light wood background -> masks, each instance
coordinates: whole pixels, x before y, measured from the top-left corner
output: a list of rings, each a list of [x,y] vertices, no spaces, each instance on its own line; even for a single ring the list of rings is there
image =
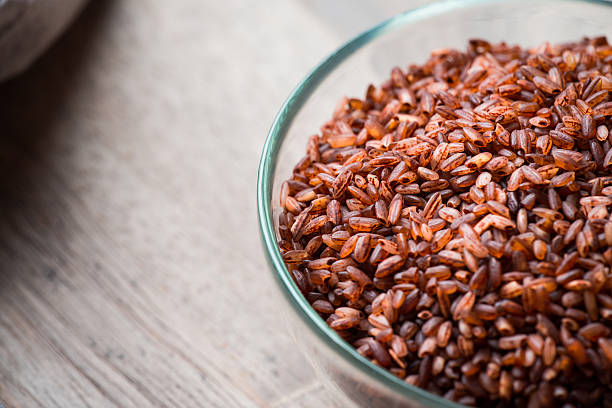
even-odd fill
[[[283,304],[278,301],[259,241],[255,207],[256,169],[266,132],[283,100],[308,70],[345,41],[367,27],[419,2],[360,0],[272,1],[214,0],[167,1],[92,1],[70,30],[26,74],[0,86],[0,403],[6,407],[251,407],[322,407],[349,406],[323,390],[303,356],[299,355],[276,312]]]

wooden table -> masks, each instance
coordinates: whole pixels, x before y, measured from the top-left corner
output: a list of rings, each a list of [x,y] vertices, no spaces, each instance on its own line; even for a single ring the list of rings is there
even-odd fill
[[[277,407],[348,406],[325,391],[294,346],[275,310],[280,306],[259,241],[255,205],[256,169],[267,129],[285,97],[310,68],[351,36],[406,7],[404,1],[388,1],[382,6],[375,0],[245,2],[240,0],[208,1],[93,1],[62,39],[26,74],[1,86],[0,170],[0,403],[7,407],[151,406],[184,407]]]

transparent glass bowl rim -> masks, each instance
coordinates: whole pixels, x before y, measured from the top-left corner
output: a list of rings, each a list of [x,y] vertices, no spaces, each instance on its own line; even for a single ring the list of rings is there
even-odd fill
[[[369,29],[346,43],[327,57],[304,78],[291,93],[276,116],[268,133],[263,149],[258,172],[257,193],[257,204],[260,233],[269,264],[272,266],[277,283],[294,310],[313,332],[342,358],[369,378],[393,390],[408,399],[416,400],[426,405],[453,407],[462,407],[460,405],[407,383],[360,355],[353,347],[338,336],[326,323],[310,305],[293,281],[284,263],[276,242],[271,208],[272,196],[272,183],[279,150],[295,116],[318,86],[333,70],[364,45],[390,31],[411,23],[461,8],[465,8],[485,3],[506,3],[511,0],[448,0],[405,11]],[[612,7],[612,2],[604,0],[559,0],[565,2],[598,4]]]

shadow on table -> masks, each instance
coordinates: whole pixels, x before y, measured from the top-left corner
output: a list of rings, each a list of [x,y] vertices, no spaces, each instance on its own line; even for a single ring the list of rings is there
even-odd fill
[[[112,0],[91,1],[72,25],[38,61],[22,74],[0,85],[0,123],[2,123],[0,137],[13,139],[17,143],[25,145],[45,137],[46,131],[52,124],[57,111],[62,109],[65,98],[72,90],[75,79],[85,63],[95,63],[88,59],[89,50],[99,40],[100,34],[110,22],[107,18],[116,1]]]
[[[89,3],[73,24],[37,62],[24,73],[0,85],[0,281],[17,279],[19,266],[25,256],[23,241],[31,241],[33,245],[53,238],[54,224],[62,222],[63,208],[57,204],[61,191],[48,163],[44,158],[45,147],[54,144],[64,136],[53,130],[59,112],[66,108],[66,100],[78,85],[79,73],[86,64],[96,64],[89,58],[90,50],[100,40],[102,31],[113,28],[109,16],[112,9],[119,2],[112,0],[96,1]],[[5,286],[0,283],[0,294]]]

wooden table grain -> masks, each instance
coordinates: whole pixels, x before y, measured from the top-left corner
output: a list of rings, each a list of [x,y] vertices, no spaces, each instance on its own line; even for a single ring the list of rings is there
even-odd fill
[[[130,1],[92,1],[70,30],[26,74],[0,86],[0,404],[6,407],[277,407],[350,406],[324,390],[294,344],[275,312],[279,304],[260,244],[256,222],[255,196],[256,170],[267,129],[285,97],[310,68],[351,36],[417,2],[360,0],[244,2],[240,0]]]

